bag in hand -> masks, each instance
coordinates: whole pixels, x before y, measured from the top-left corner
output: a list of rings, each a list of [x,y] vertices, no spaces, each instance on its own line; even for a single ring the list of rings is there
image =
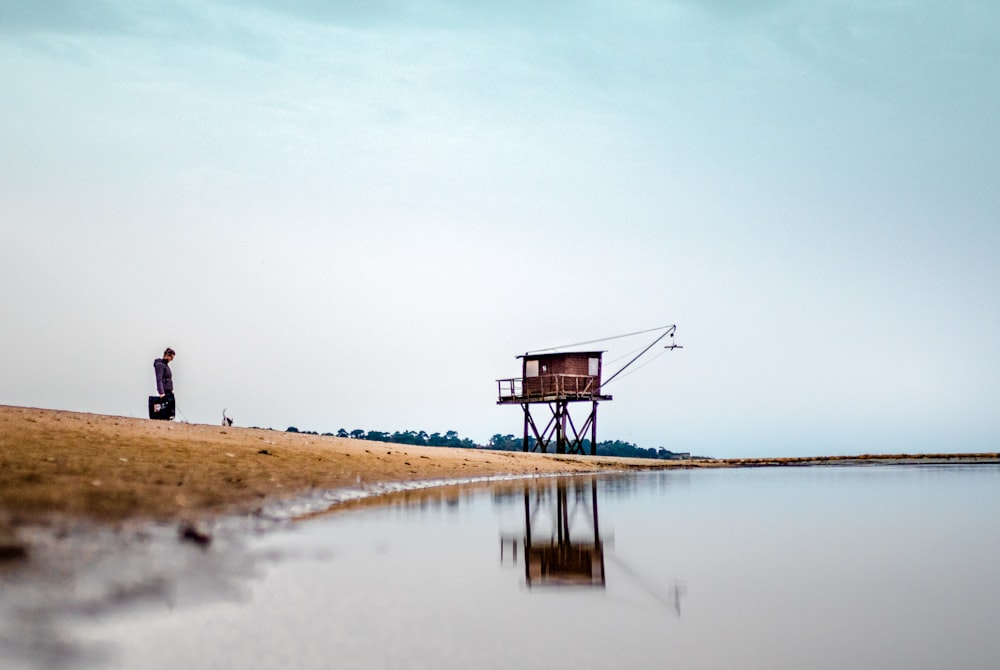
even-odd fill
[[[149,396],[148,403],[149,418],[157,420],[170,420],[174,418],[175,414],[175,404],[172,394],[164,397],[154,396]]]

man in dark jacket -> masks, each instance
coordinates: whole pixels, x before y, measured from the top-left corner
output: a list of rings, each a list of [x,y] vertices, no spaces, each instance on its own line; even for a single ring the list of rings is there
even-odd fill
[[[173,419],[175,414],[175,407],[174,388],[172,378],[172,374],[169,364],[174,358],[175,354],[174,350],[168,347],[164,352],[163,357],[154,360],[154,369],[156,380],[157,392],[161,400],[162,409],[160,415],[165,419]]]

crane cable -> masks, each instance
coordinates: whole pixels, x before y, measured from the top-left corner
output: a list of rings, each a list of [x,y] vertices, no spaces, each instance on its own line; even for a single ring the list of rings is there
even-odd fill
[[[626,374],[622,374],[621,378],[626,378],[631,375],[652,363],[665,353],[670,350],[670,347],[665,347],[664,350],[658,353],[649,360],[645,362],[631,370]],[[603,383],[602,388],[607,385],[608,381]]]
[[[622,373],[626,369],[634,363],[661,340],[669,334],[672,336],[676,329],[676,325],[672,325],[644,349],[624,366],[616,372],[609,378],[601,383],[602,390],[612,381]],[[674,348],[672,344],[670,348]]]
[[[640,346],[633,349],[611,360],[605,361],[606,364],[614,364],[634,354],[639,351],[644,347]]]
[[[555,351],[572,347],[580,346],[608,341],[664,330],[677,327],[674,324],[665,326],[604,338],[553,347],[546,348],[525,352],[529,354],[541,353],[549,351]]]
[[[676,324],[670,325],[603,338],[558,346],[526,352],[527,355],[553,351],[625,338],[654,332],[663,331],[655,340],[644,348],[627,363],[600,384],[602,389],[644,355],[655,345],[668,335],[672,337],[676,329]],[[639,370],[655,360],[665,352],[662,352],[631,372]],[[672,344],[664,348],[670,350],[682,347]],[[630,354],[626,354],[614,360],[620,360]]]

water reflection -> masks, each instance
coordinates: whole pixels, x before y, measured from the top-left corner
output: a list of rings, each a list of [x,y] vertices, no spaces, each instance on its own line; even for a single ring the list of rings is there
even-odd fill
[[[508,556],[516,565],[519,545],[527,586],[578,586],[603,588],[606,582],[604,546],[601,536],[599,522],[596,479],[590,477],[589,481],[561,480],[523,487],[524,529],[520,536],[501,538],[501,564]]]
[[[29,648],[26,667],[121,668],[391,668],[628,667],[834,669],[857,666],[904,670],[1000,667],[1000,639],[990,633],[1000,592],[1000,539],[993,516],[1000,505],[1000,467],[972,470],[878,467],[673,472],[499,482],[412,492],[356,504],[229,545],[218,539],[208,551],[184,551],[187,560],[170,573],[149,569],[176,564],[176,548],[155,541],[116,567],[114,585],[134,567],[140,576],[173,575],[151,609],[119,608],[56,621],[50,655]],[[238,584],[238,598],[194,598],[209,580]],[[101,658],[57,658],[59,640],[102,653]],[[11,664],[0,640],[4,668]],[[8,595],[0,583],[0,606]]]
[[[523,528],[516,534],[500,534],[500,565],[523,565],[524,585],[529,589],[536,587],[578,587],[604,589],[607,585],[607,562],[615,563],[616,572],[676,616],[681,616],[681,599],[687,592],[686,582],[674,577],[668,589],[663,589],[657,580],[645,574],[614,552],[614,537],[605,538],[600,525],[597,477],[521,482],[520,496],[523,502]],[[634,489],[635,478],[605,478],[601,485],[620,495]],[[502,499],[509,504],[512,497],[509,493]]]

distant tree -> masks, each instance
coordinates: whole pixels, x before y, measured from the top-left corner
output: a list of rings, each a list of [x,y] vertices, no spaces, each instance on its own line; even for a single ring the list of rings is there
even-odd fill
[[[392,434],[391,441],[394,443],[413,445],[423,445],[424,443],[417,432],[410,430],[403,432],[397,431]],[[420,431],[425,435],[427,434]]]
[[[642,448],[626,441],[614,440],[610,441],[599,442],[597,446],[597,455],[655,459],[662,457],[656,448]]]
[[[429,434],[423,430],[408,430],[395,432],[354,430],[349,432],[342,428],[335,433],[337,437],[369,440],[419,446],[442,446],[460,448],[481,448],[508,451],[521,451],[523,447],[523,438],[512,434],[495,434],[483,445],[479,445],[469,438],[463,438],[454,430],[449,430],[444,433],[436,432]],[[606,440],[597,444],[596,454],[604,456],[614,456],[659,459],[677,458],[679,455],[663,447],[651,448],[642,448],[626,441],[618,440]],[[318,435],[315,431],[300,430],[291,425],[286,432]],[[582,439],[581,444],[583,454],[590,454],[590,440]],[[533,437],[528,437],[528,451],[535,451],[537,440]],[[325,432],[323,436],[333,436],[333,433]],[[554,451],[554,445],[550,445],[549,451]]]
[[[487,443],[487,448],[494,450],[513,451],[520,451],[523,447],[523,442],[522,438],[517,438],[511,434],[504,435],[498,434],[494,434]]]
[[[599,442],[597,446],[597,454],[607,456],[631,457],[644,457],[646,450],[642,450],[644,456],[640,456],[639,449],[633,444],[618,440]]]

